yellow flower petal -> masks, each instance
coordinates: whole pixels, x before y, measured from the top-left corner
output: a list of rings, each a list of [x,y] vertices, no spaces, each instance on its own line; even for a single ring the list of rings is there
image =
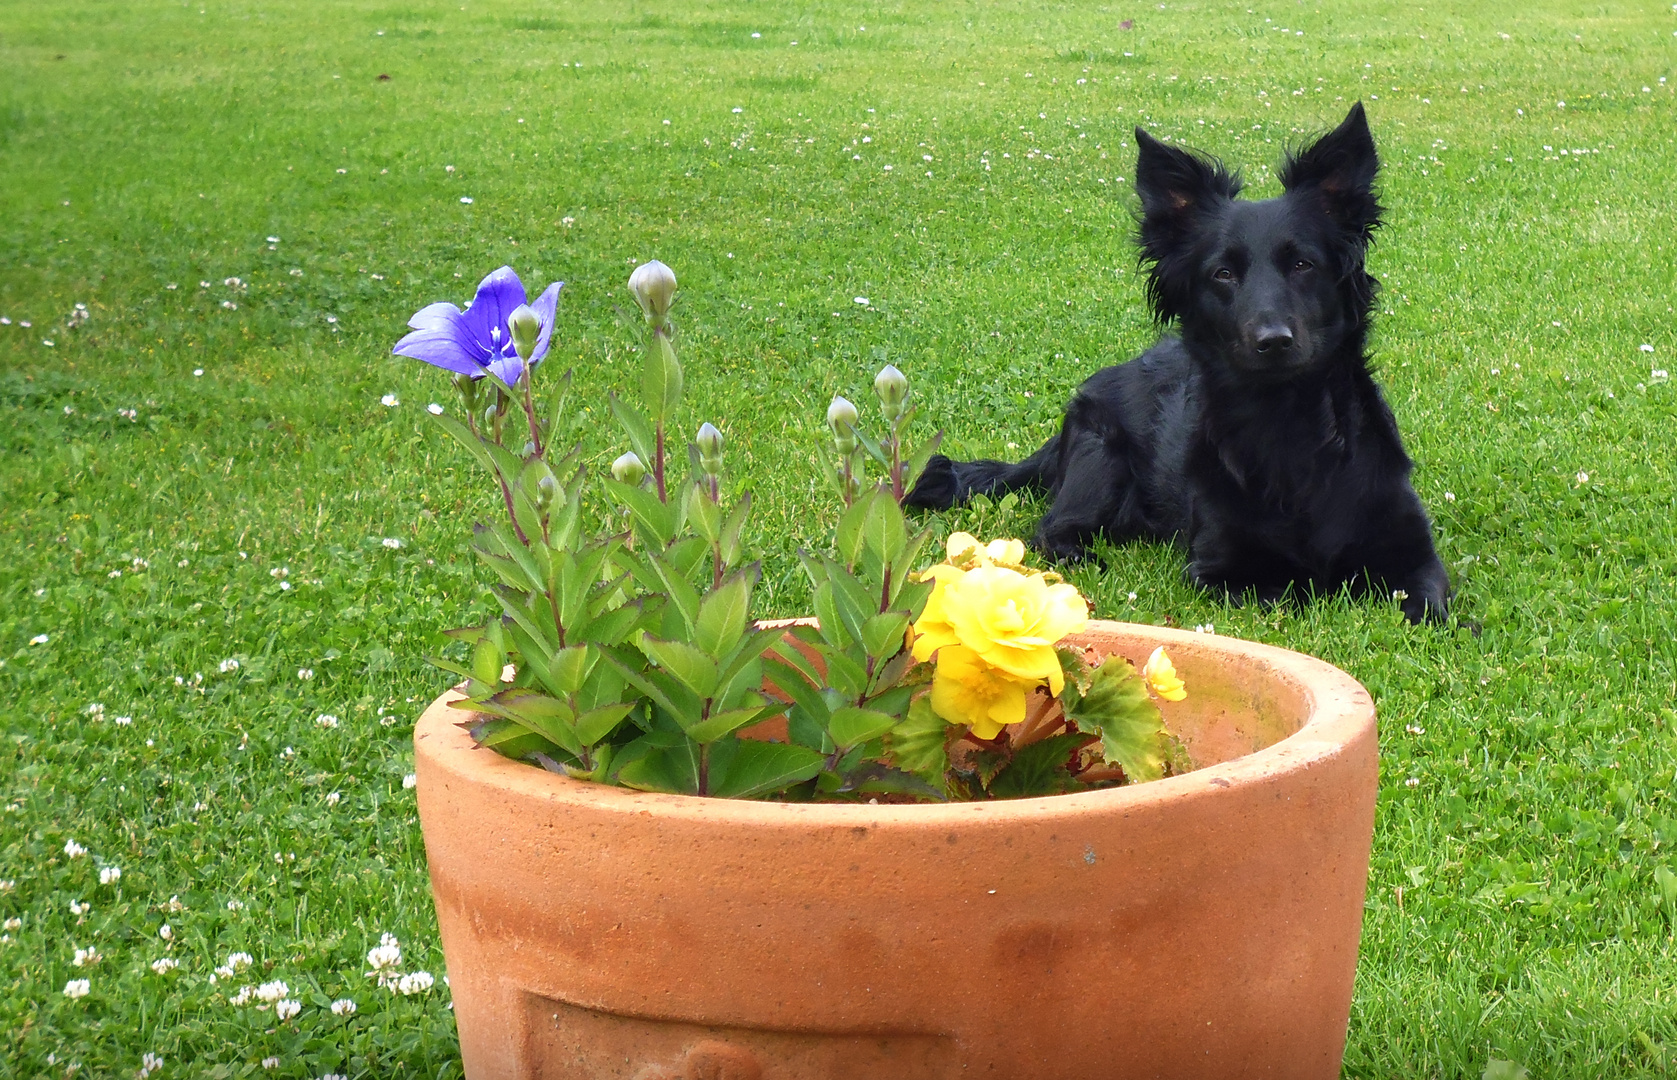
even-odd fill
[[[935,713],[950,723],[967,726],[977,738],[994,739],[1006,725],[1022,721],[1025,716],[1028,685],[985,663],[971,650],[961,646],[949,646],[939,652],[931,692],[931,703]]]
[[[1187,695],[1183,681],[1178,677],[1173,664],[1164,648],[1160,646],[1155,649],[1142,669],[1141,675],[1156,695],[1168,701],[1180,701],[1185,699]]]
[[[946,557],[951,561],[963,561],[970,551],[983,552],[984,546],[977,538],[967,532],[955,532],[949,537],[946,543]]]

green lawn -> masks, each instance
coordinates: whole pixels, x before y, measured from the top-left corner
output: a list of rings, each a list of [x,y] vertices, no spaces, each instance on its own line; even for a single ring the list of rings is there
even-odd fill
[[[1391,604],[1330,599],[1302,609],[1239,610],[1181,584],[1181,555],[1162,547],[1123,548],[1073,575],[1104,617],[1200,625],[1325,656],[1369,685],[1382,715],[1382,789],[1347,1075],[1477,1078],[1492,1058],[1524,1063],[1533,1078],[1665,1075],[1677,1070],[1676,860],[1677,491],[1673,210],[1677,13],[1666,5],[1345,4],[699,3],[69,2],[0,4],[0,367],[0,911],[9,921],[0,948],[0,1076],[133,1076],[151,1052],[169,1076],[459,1075],[409,773],[411,721],[449,679],[421,661],[438,635],[487,611],[465,530],[496,504],[423,411],[450,391],[435,370],[387,355],[409,313],[435,299],[465,301],[483,273],[510,262],[532,286],[566,280],[550,366],[571,365],[597,419],[605,390],[630,385],[632,336],[617,320],[631,265],[657,256],[681,276],[688,429],[709,418],[726,431],[735,478],[758,495],[767,615],[806,610],[796,546],[821,544],[834,518],[812,458],[830,394],[864,400],[880,348],[902,367],[958,454],[1021,454],[1051,432],[1066,394],[1089,372],[1151,343],[1129,235],[1134,124],[1225,156],[1268,196],[1278,155],[1364,100],[1387,164],[1374,269],[1385,285],[1375,352],[1471,632],[1407,626]],[[400,938],[404,970],[439,976],[426,993],[382,991],[363,973],[383,932]],[[1027,536],[1040,506],[1027,501],[948,514],[938,528]],[[294,1020],[228,1000],[241,986],[278,981],[303,1008]],[[613,426],[584,429],[596,462],[622,451]],[[255,958],[250,970],[209,981],[235,950]]]

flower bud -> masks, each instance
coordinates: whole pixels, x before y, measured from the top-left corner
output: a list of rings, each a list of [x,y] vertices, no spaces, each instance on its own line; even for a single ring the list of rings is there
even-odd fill
[[[707,475],[715,476],[720,473],[722,465],[723,435],[712,423],[705,422],[698,431],[695,441],[699,450],[701,467]]]
[[[632,273],[627,285],[642,309],[649,323],[656,329],[664,328],[677,282],[674,273],[668,266],[655,259],[637,267]]]
[[[618,481],[631,485],[639,485],[646,474],[646,469],[642,461],[634,452],[630,451],[623,454],[614,460],[611,466],[612,476]]]
[[[528,304],[521,304],[508,316],[508,323],[515,349],[519,357],[526,362],[530,361],[542,329],[539,316]]]
[[[558,480],[553,475],[549,474],[541,477],[537,482],[535,496],[535,502],[538,510],[544,510],[552,504],[559,490]]]
[[[477,387],[477,381],[469,375],[462,373],[457,373],[452,380],[453,384],[462,397],[467,413],[471,413],[475,406]]]
[[[901,413],[903,404],[908,394],[908,382],[902,372],[893,365],[887,364],[877,375],[874,382],[875,389],[881,401],[887,419],[895,420]]]
[[[826,415],[827,421],[833,433],[837,449],[842,455],[854,452],[857,440],[855,430],[859,418],[857,408],[843,396],[834,396]]]

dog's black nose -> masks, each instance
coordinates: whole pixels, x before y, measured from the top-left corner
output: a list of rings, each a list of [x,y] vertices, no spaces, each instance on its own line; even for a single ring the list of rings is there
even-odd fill
[[[1284,352],[1293,346],[1294,338],[1292,331],[1283,325],[1276,324],[1259,328],[1256,333],[1255,340],[1256,351],[1261,354],[1267,354]]]

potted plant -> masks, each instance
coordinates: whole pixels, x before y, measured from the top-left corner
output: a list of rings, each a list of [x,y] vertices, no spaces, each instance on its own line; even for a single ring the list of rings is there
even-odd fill
[[[432,304],[395,350],[455,371],[465,418],[437,417],[495,477],[507,519],[477,529],[474,547],[497,577],[498,617],[452,634],[469,647],[466,663],[438,660],[465,680],[423,715],[415,731],[421,819],[468,1077],[952,1077],[979,1068],[1004,1077],[1337,1075],[1354,972],[1376,789],[1373,710],[1365,692],[1340,671],[1287,651],[1199,634],[1091,621],[1074,588],[1025,564],[1022,544],[954,536],[934,566],[898,506],[933,444],[912,450],[907,380],[890,366],[875,381],[886,426],[873,439],[848,401],[834,399],[827,467],[842,505],[831,553],[800,553],[814,589],[816,619],[768,626],[749,618],[756,567],[744,560],[750,496],[724,499],[722,434],[707,423],[689,449],[686,474],[672,466],[670,426],[683,386],[669,319],[676,279],[657,262],[630,277],[648,327],[640,407],[611,399],[631,446],[604,483],[629,526],[588,527],[579,457],[561,452],[562,411],[538,409],[534,375],[554,326],[558,285],[529,307],[510,269],[490,275],[467,311]],[[865,483],[870,458],[885,478]]]

